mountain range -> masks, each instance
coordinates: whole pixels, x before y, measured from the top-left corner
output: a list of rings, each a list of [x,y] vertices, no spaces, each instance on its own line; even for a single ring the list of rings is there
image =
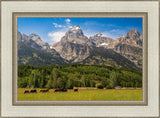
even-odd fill
[[[81,28],[77,25],[78,26],[74,26],[68,30],[59,42],[53,44],[49,44],[41,40],[41,38],[36,34],[31,34],[28,36],[19,32],[18,33],[18,64],[21,65],[64,65],[76,63],[87,64],[105,65],[120,68],[128,69],[141,70],[142,68],[142,50],[143,42],[142,35],[135,29],[130,30],[125,36],[119,37],[115,40],[111,38],[105,36],[101,33],[98,33],[93,36],[89,37],[85,36]]]

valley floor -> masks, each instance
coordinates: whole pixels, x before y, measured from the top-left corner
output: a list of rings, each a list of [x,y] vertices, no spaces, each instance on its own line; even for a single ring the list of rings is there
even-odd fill
[[[117,101],[141,101],[142,99],[142,89],[131,89],[133,88],[127,89],[79,89],[79,91],[77,92],[73,92],[73,89],[68,89],[68,92],[60,92],[54,93],[54,89],[51,89],[49,92],[45,93],[39,93],[40,89],[37,89],[38,92],[36,93],[32,93],[24,94],[24,91],[30,89],[18,88],[18,101],[29,100],[48,100],[56,100],[60,101],[61,100],[94,100],[105,100],[112,101],[110,100]]]

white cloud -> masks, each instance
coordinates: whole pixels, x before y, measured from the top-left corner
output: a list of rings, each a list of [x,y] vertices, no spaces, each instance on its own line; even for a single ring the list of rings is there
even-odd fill
[[[66,26],[60,25],[56,24],[58,23],[53,23],[54,27],[57,28],[61,28]]]
[[[72,26],[70,22],[72,21],[69,19],[65,19],[65,21],[66,25],[62,25],[55,23],[53,23],[54,27],[57,28],[66,28],[64,27],[68,28],[72,28]]]
[[[52,32],[48,33],[48,36],[52,38],[50,39],[54,42],[52,43],[59,42],[60,41],[63,36],[64,36],[66,32],[64,31],[59,31],[55,32]]]
[[[117,29],[113,29],[113,30],[103,32],[103,34],[104,34],[108,37],[115,39],[117,39],[118,36],[122,36],[126,35],[127,32],[124,30]]]
[[[118,33],[121,34],[126,32],[123,30],[118,29],[114,29],[109,31],[111,33]]]
[[[66,24],[68,24],[72,21],[69,19],[67,19],[65,20]]]
[[[83,29],[83,31],[84,35],[88,37],[88,38],[94,36],[96,33],[97,35],[97,32],[91,29],[90,29],[86,28],[88,29]]]
[[[88,38],[94,36],[95,34],[96,33],[88,32],[84,32],[84,36],[85,34]]]
[[[74,26],[69,25],[68,28],[72,28]]]
[[[59,42],[61,39],[70,28],[72,28],[72,24],[70,22],[72,21],[69,19],[65,19],[65,23],[67,23],[65,25],[57,24],[58,23],[53,23],[54,27],[56,28],[60,28],[60,29],[56,31],[52,31],[48,33],[48,37],[50,37],[53,43]]]
[[[65,20],[66,24],[66,28],[72,28],[71,20],[69,19],[67,19]]]
[[[102,33],[106,36],[105,37],[113,38],[111,39],[116,39],[117,37],[117,35],[115,35],[109,32],[104,32]]]

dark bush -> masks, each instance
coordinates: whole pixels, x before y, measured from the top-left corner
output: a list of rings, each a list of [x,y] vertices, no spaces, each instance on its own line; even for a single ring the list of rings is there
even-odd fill
[[[101,83],[97,83],[99,84],[96,84],[96,88],[101,89],[103,89],[104,88],[102,84]]]
[[[107,84],[106,89],[113,89],[114,87],[110,85],[108,85]]]

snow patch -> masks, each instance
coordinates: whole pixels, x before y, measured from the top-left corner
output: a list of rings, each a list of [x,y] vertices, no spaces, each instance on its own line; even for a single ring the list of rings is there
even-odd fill
[[[106,36],[102,34],[101,37],[105,37]]]
[[[72,27],[71,31],[75,31],[81,29],[77,26],[73,27]]]
[[[99,45],[103,46],[104,45],[109,45],[105,43],[102,43]]]
[[[102,34],[98,34],[97,36],[101,37]]]
[[[79,27],[75,27],[76,30],[81,29]]]
[[[73,33],[75,33],[77,32],[73,30]]]

